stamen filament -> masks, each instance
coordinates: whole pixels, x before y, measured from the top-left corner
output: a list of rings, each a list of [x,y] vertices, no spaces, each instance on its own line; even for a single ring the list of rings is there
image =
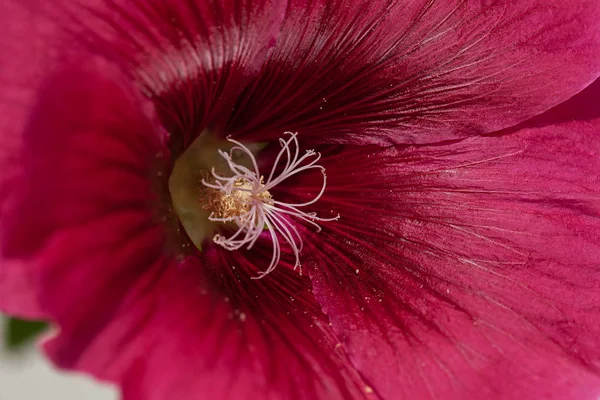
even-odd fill
[[[223,223],[234,222],[238,229],[228,237],[216,233],[213,239],[215,243],[231,251],[238,250],[247,244],[247,249],[251,249],[264,231],[266,227],[270,234],[273,250],[271,261],[267,268],[253,279],[260,279],[274,270],[281,260],[281,245],[279,241],[279,235],[288,243],[295,256],[294,269],[299,268],[301,274],[300,253],[304,247],[302,236],[290,219],[292,217],[297,218],[313,226],[320,232],[321,228],[317,222],[326,222],[338,220],[340,215],[332,218],[321,218],[314,212],[303,212],[299,208],[314,204],[323,196],[327,182],[324,167],[315,164],[321,159],[321,154],[309,149],[301,157],[296,133],[284,132],[291,137],[287,140],[278,139],[282,148],[276,158],[267,180],[264,184],[262,175],[260,175],[256,158],[246,146],[235,140],[228,138],[228,141],[235,145],[227,152],[219,150],[219,154],[225,161],[232,175],[228,177],[218,174],[213,167],[211,173],[214,183],[202,178],[202,184],[206,187],[223,193],[223,197],[238,204],[240,211],[232,215],[219,216],[212,212],[208,218],[210,221]],[[273,200],[268,190],[295,175],[313,169],[320,169],[323,175],[323,184],[318,194],[312,199],[303,203],[287,203]],[[241,152],[251,159],[253,170],[233,161],[233,156],[236,151]],[[278,176],[274,176],[285,155],[285,164]]]

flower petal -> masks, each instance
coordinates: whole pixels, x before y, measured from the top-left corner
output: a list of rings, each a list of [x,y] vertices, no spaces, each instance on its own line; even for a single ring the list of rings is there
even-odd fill
[[[9,257],[30,257],[55,233],[63,229],[87,223],[114,211],[126,211],[131,209],[147,213],[149,219],[153,218],[153,203],[158,204],[152,181],[159,180],[156,175],[160,163],[161,139],[149,116],[152,109],[132,92],[123,91],[117,83],[102,76],[76,69],[65,69],[51,79],[43,89],[23,137],[24,145],[19,155],[23,171],[14,194],[17,198],[3,228],[5,252]]]
[[[92,295],[65,292],[59,279],[48,280],[50,301],[58,314],[62,329],[58,337],[46,344],[47,353],[61,367],[82,370],[121,385],[124,400],[161,400],[165,399],[192,400],[200,397],[214,399],[360,399],[371,393],[371,398],[378,398],[351,366],[345,353],[336,346],[337,340],[313,295],[308,278],[301,278],[296,271],[282,266],[269,280],[251,280],[259,272],[254,266],[265,254],[260,254],[253,259],[245,259],[239,254],[213,248],[204,251],[201,261],[191,256],[184,263],[148,264],[142,269],[116,247],[120,243],[103,243],[91,254],[69,259],[58,256],[46,266],[56,278],[86,282],[86,290]],[[57,246],[64,255],[74,237],[85,238],[80,235],[65,238]],[[104,316],[110,310],[110,317],[97,324],[89,313],[90,308]],[[110,286],[98,285],[97,275],[107,269]],[[137,280],[126,289],[120,277],[137,274]],[[142,262],[143,252],[151,251],[140,246],[138,258]],[[88,273],[78,273],[83,267]],[[86,305],[77,306],[83,299]]]
[[[46,315],[39,303],[31,270],[32,266],[28,262],[22,261],[6,260],[2,259],[0,267],[0,311],[6,314],[19,316],[23,318],[34,319],[45,319]]]
[[[597,399],[600,392],[600,310],[597,303],[600,286],[600,161],[599,118],[524,130],[499,137],[479,137],[442,145],[401,148],[345,148],[337,154],[324,155],[329,187],[318,204],[322,214],[333,210],[342,214],[339,223],[324,225],[324,231],[313,238],[304,266],[310,273],[317,296],[356,367],[372,382],[383,398],[498,398]],[[287,189],[289,193],[311,193],[320,185],[307,180]]]
[[[469,0],[413,0],[396,2],[385,0],[320,0],[308,2],[297,0],[291,3],[278,43],[259,76],[238,102],[233,119],[226,131],[248,140],[274,139],[284,131],[298,131],[321,142],[364,143],[429,143],[495,131],[513,125],[538,114],[574,95],[593,81],[600,72],[600,29],[596,21],[600,19],[600,4],[593,0],[564,1],[560,0],[489,1]]]
[[[23,144],[13,155],[14,163],[21,168],[11,179],[7,194],[10,201],[4,204],[1,238],[3,254],[0,308],[19,315],[32,316],[31,303],[38,301],[40,288],[38,251],[56,234],[62,231],[101,220],[114,213],[121,217],[128,217],[135,221],[142,216],[151,226],[158,212],[152,202],[157,197],[151,174],[159,170],[160,139],[152,123],[140,107],[143,101],[130,92],[123,91],[113,80],[78,69],[65,69],[44,85],[25,132],[21,137]],[[92,241],[98,233],[91,230],[89,234]],[[18,300],[25,294],[30,294],[27,299]],[[45,315],[47,310],[38,310]]]
[[[17,201],[15,188],[22,182],[23,165],[20,159],[22,142],[22,134],[28,115],[35,100],[35,92],[47,71],[54,67],[58,57],[51,50],[59,35],[54,25],[34,11],[35,7],[28,8],[29,2],[8,1],[0,2],[0,80],[2,87],[0,98],[0,172],[0,311],[29,318],[39,319],[44,317],[44,313],[39,304],[31,278],[31,263],[24,260],[10,260],[3,258],[1,244],[5,242],[3,230],[7,223],[6,218],[13,210]]]
[[[594,83],[589,86],[583,91],[577,95],[542,114],[524,122],[515,127],[513,127],[497,134],[503,134],[507,132],[513,132],[523,128],[542,127],[577,120],[586,121],[600,118],[600,107],[597,106],[600,101],[600,79],[597,79]]]
[[[346,357],[312,293],[309,279],[284,266],[270,280],[251,280],[258,272],[255,266],[270,252],[268,247],[245,258],[207,244],[201,260],[194,255],[184,258],[191,244],[173,237],[168,227],[169,213],[161,211],[161,178],[160,137],[147,104],[121,82],[103,74],[65,70],[45,85],[26,132],[26,182],[5,232],[6,248],[8,256],[35,258],[36,294],[48,315],[59,327],[58,335],[44,345],[50,357],[59,367],[79,370],[120,385],[125,400],[191,400],[203,396],[213,399],[361,399],[371,392]]]
[[[258,72],[266,57],[268,50],[274,46],[286,11],[287,0],[212,0],[208,1],[174,0],[169,1],[157,0],[98,0],[94,6],[88,6],[89,0],[67,1],[59,11],[71,17],[66,26],[73,31],[74,40],[82,42],[89,49],[113,61],[139,81],[148,96],[152,98],[164,126],[173,137],[172,145],[176,152],[182,151],[206,128],[219,129],[228,115],[238,94]]]

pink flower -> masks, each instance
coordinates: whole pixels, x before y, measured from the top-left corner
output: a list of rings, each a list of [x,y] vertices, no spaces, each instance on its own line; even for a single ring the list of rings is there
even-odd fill
[[[22,4],[3,2],[0,74],[2,78],[0,184],[2,263],[0,273],[0,309],[10,314],[51,320],[59,330],[43,347],[56,366],[84,372],[119,385],[125,400],[266,399],[518,399],[522,398],[597,399],[600,394],[600,177],[600,83],[591,84],[600,74],[600,5],[597,1],[353,0],[208,0],[61,0],[50,4],[29,0]],[[227,153],[227,136],[236,141],[239,149]]]

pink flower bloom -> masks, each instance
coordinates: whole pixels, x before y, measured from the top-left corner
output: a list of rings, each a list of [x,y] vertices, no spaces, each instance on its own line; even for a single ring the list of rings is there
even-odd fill
[[[600,73],[600,5],[597,1],[353,0],[65,0],[42,2],[3,2],[0,49],[2,78],[0,178],[0,309],[10,314],[51,320],[59,330],[43,347],[56,366],[84,372],[119,385],[125,400],[266,399],[518,399],[522,398],[597,399],[600,394],[600,138],[600,83],[593,83]]]

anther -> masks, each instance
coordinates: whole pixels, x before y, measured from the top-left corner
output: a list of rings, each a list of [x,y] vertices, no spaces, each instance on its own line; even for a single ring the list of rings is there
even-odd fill
[[[279,235],[289,244],[295,256],[295,268],[301,268],[299,255],[303,248],[302,237],[290,218],[297,218],[313,226],[320,232],[321,228],[317,223],[338,220],[340,215],[333,218],[321,218],[314,212],[305,212],[300,210],[315,203],[323,196],[326,186],[325,168],[317,164],[322,156],[313,150],[307,150],[301,157],[296,133],[284,132],[291,137],[287,140],[278,139],[282,148],[276,158],[267,180],[260,175],[255,157],[249,149],[238,141],[228,138],[234,145],[229,152],[219,151],[231,172],[231,176],[220,175],[213,169],[210,174],[205,173],[201,180],[204,187],[200,201],[206,210],[212,211],[208,219],[214,222],[235,223],[237,230],[228,237],[218,234],[213,237],[214,242],[228,250],[237,250],[244,246],[251,249],[265,229],[269,232],[273,247],[272,259],[267,269],[258,274],[257,280],[272,272],[281,260],[281,246],[279,240]],[[288,203],[275,200],[268,191],[292,176],[313,169],[320,170],[323,177],[323,183],[320,191],[312,200],[302,203]],[[233,161],[233,154],[238,151],[246,155],[251,161],[251,169]],[[276,168],[285,160],[283,170],[275,177]]]

